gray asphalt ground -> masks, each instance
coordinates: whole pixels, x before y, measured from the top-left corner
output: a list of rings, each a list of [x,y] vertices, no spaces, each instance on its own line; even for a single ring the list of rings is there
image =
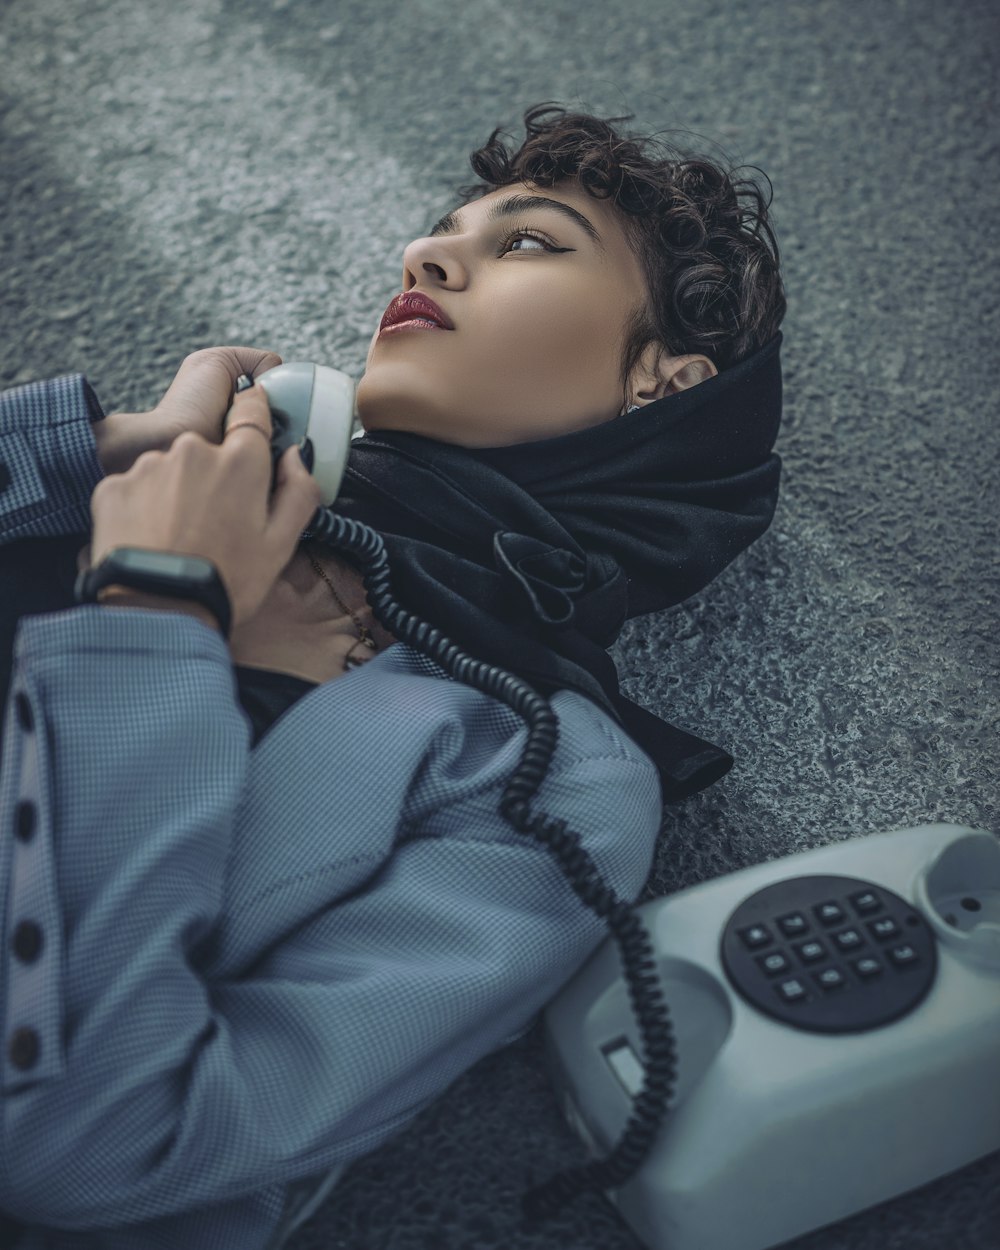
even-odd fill
[[[737,764],[719,784],[668,811],[649,897],[807,848],[927,822],[950,821],[1000,832],[998,617],[997,222],[997,8],[987,0],[778,3],[773,0],[623,1],[611,7],[588,0],[377,3],[17,0],[3,5],[0,27],[3,222],[0,386],[84,370],[109,411],[151,408],[188,352],[214,344],[253,344],[361,374],[372,329],[400,282],[402,248],[455,202],[453,188],[472,179],[467,156],[499,124],[520,139],[523,110],[544,99],[608,116],[634,112],[633,132],[662,131],[695,149],[763,168],[770,177],[787,291],[782,497],[771,530],[707,589],[675,609],[632,622],[614,652],[629,696],[732,751]],[[578,1204],[532,1234],[518,1230],[516,1199],[525,1186],[584,1156],[553,1101],[537,1029],[520,1043],[481,1062],[394,1142],[355,1164],[290,1250],[636,1250],[637,1241],[607,1203]],[[795,1241],[798,1250],[998,1250],[1000,1242],[1000,1154]],[[922,1150],[919,1120],[902,1149]]]

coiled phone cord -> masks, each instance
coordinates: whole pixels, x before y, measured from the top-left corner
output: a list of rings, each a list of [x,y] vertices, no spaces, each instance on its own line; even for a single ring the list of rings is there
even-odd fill
[[[390,595],[388,558],[380,535],[372,528],[327,508],[319,508],[309,526],[310,536],[331,548],[357,556],[362,563],[362,579],[375,617],[391,634],[429,656],[455,678],[508,704],[528,725],[528,738],[519,764],[513,772],[500,801],[500,813],[518,832],[535,837],[553,854],[575,892],[587,906],[605,921],[619,945],[632,1008],[640,1027],[644,1053],[644,1085],[634,1099],[632,1115],[622,1135],[606,1158],[559,1172],[522,1195],[522,1215],[529,1220],[545,1219],[581,1193],[619,1186],[637,1170],[651,1149],[671,1098],[676,1072],[676,1044],[649,936],[635,910],[603,883],[592,859],[563,820],[530,811],[530,802],[546,775],[558,740],[558,719],[547,700],[511,673],[465,654],[439,630],[404,609]]]

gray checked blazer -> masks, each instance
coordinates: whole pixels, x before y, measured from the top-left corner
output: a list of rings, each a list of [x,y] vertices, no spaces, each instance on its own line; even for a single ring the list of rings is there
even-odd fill
[[[0,1206],[23,1249],[99,1246],[105,1250],[265,1250],[290,1223],[303,1198],[405,1127],[475,1062],[526,1032],[551,997],[608,934],[602,923],[581,904],[544,848],[512,830],[496,807],[525,739],[524,725],[508,707],[456,681],[418,651],[398,642],[356,670],[303,692],[255,745],[224,638],[191,616],[145,609],[65,604],[17,618],[4,716],[0,792],[0,1010],[3,1034],[0,1146]],[[537,804],[578,832],[608,884],[629,901],[637,899],[651,866],[662,811],[656,766],[604,712],[573,691],[553,696],[560,743]],[[90,532],[89,498],[101,475],[90,421],[103,415],[82,374],[21,386],[0,395],[0,552],[15,552],[20,541]]]

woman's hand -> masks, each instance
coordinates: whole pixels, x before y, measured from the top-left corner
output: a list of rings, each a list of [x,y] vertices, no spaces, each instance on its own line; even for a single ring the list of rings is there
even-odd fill
[[[354,620],[335,603],[327,585],[314,571],[302,546],[279,575],[257,613],[231,632],[229,647],[235,665],[287,673],[311,682],[322,683],[344,674],[347,653],[363,654]],[[374,618],[364,596],[361,580],[344,565],[338,565],[338,585],[347,604],[371,631],[380,650],[396,641]],[[336,559],[328,554],[323,557],[329,571]]]
[[[222,441],[222,422],[234,395],[236,381],[242,373],[255,378],[282,363],[281,357],[268,350],[243,347],[214,347],[196,351],[185,358],[166,393],[153,410],[137,414],[116,412],[93,424],[98,458],[106,474],[126,473],[144,451],[166,451],[183,432],[192,431],[211,443],[218,444]]]
[[[260,429],[232,428],[220,447],[189,428],[173,440],[168,451],[142,452],[128,471],[103,478],[90,497],[93,526],[90,545],[95,565],[114,547],[124,545],[205,557],[216,566],[231,601],[233,629],[252,617],[267,597],[278,575],[290,561],[303,531],[322,502],[320,487],[302,464],[296,447],[288,448],[280,460],[274,494],[269,496],[272,473],[270,442],[272,423],[266,393],[258,385],[235,396],[234,422],[250,422]],[[216,387],[212,422],[220,425],[230,403],[225,386]]]

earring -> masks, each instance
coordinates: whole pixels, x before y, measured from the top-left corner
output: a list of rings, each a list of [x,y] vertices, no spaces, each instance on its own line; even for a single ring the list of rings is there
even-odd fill
[[[633,404],[626,410],[626,414],[636,410],[641,406],[637,404]]]

